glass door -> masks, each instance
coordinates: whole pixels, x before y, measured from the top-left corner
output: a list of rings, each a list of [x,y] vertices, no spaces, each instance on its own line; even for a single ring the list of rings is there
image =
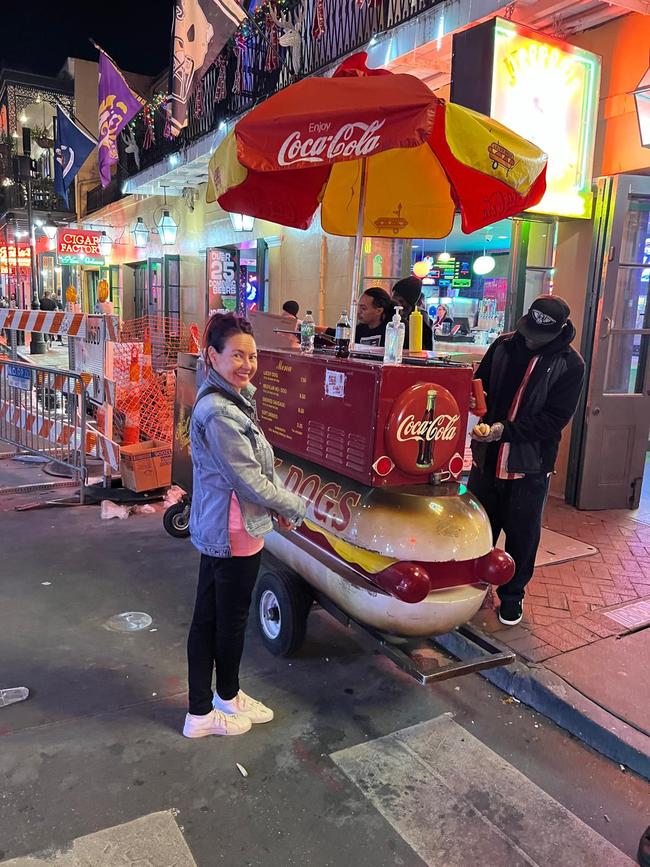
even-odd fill
[[[83,270],[83,295],[82,308],[85,313],[92,314],[96,312],[97,298],[97,288],[99,280],[99,270]]]
[[[114,314],[121,317],[121,304],[119,278],[120,278],[119,265],[111,265],[100,268],[100,279],[106,279],[109,285],[109,296],[108,300],[112,302]]]
[[[177,255],[166,255],[164,258],[165,274],[164,287],[165,285],[164,300],[164,313],[166,317],[170,317],[176,324],[177,328],[180,321],[180,257]]]
[[[157,259],[149,259],[148,262],[148,315],[155,317],[162,316],[164,311],[164,292],[163,269],[163,260]]]
[[[650,177],[620,176],[613,181],[601,182],[599,208],[602,221],[607,221],[607,230],[603,236],[603,266],[594,321],[594,335],[579,462],[576,504],[582,509],[636,508],[640,499],[650,427],[650,381],[649,377],[650,305],[648,297],[650,285]]]
[[[147,315],[148,311],[147,284],[147,264],[143,262],[134,265],[134,284],[135,318],[140,319]]]

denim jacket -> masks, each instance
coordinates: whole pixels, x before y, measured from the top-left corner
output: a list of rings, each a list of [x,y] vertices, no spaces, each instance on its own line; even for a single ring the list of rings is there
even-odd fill
[[[262,537],[273,529],[271,512],[275,512],[296,524],[301,523],[305,513],[305,505],[301,498],[285,489],[274,470],[274,454],[259,425],[253,401],[255,387],[247,386],[240,394],[210,368],[198,394],[192,417],[190,434],[193,469],[193,489],[190,522],[190,531],[193,544],[203,554],[222,558],[231,556],[229,533],[229,513],[233,490],[240,504],[244,525],[248,533],[254,537]],[[234,397],[234,401],[221,394],[202,395],[208,386],[216,386]],[[236,405],[235,400],[243,400],[250,408],[252,418]]]

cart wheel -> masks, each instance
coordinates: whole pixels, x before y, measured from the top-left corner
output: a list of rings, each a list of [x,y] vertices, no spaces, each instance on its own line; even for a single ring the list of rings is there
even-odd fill
[[[167,509],[163,516],[163,524],[165,529],[172,537],[179,538],[185,538],[189,536],[190,503],[185,501],[181,501],[174,504]]]
[[[256,585],[255,604],[258,625],[262,639],[267,649],[274,655],[288,657],[294,655],[300,648],[305,638],[308,614],[313,600],[305,582],[297,574],[286,571],[273,571],[268,569],[261,573]]]

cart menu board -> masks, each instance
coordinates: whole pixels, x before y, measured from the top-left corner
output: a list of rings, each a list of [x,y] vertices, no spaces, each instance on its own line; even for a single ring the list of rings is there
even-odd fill
[[[369,484],[370,479],[377,397],[381,372],[381,366],[359,364],[348,361],[342,362],[330,357],[308,357],[297,354],[266,351],[260,354],[258,371],[255,382],[259,390],[256,396],[260,421],[269,440],[273,445]]]

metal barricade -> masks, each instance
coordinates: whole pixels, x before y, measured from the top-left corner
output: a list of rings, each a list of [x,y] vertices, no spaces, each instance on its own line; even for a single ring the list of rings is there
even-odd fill
[[[30,453],[46,457],[75,471],[80,485],[80,504],[84,503],[84,488],[86,481],[86,454],[95,447],[95,435],[86,428],[86,386],[82,375],[69,371],[36,366],[0,359],[0,439]]]

